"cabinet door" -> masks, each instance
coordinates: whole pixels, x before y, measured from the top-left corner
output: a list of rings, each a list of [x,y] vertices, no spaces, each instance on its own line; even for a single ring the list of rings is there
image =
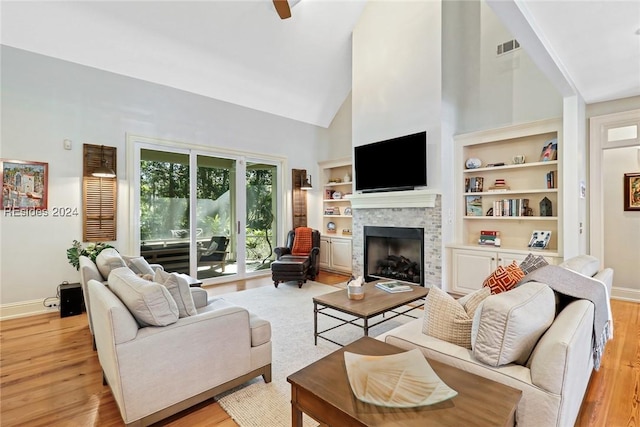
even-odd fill
[[[520,254],[514,253],[498,253],[498,265],[505,266],[505,267],[509,265],[514,261],[518,264],[519,264],[525,259],[527,255]]]
[[[452,263],[453,267],[452,276],[452,285],[453,291],[464,294],[469,293],[481,288],[485,279],[497,268],[497,258],[496,253],[482,251],[460,250],[452,250]]]
[[[330,268],[330,250],[331,252],[330,242],[328,238],[321,237],[320,242],[319,264],[321,268]]]
[[[352,244],[351,240],[345,239],[331,239],[331,266],[336,270],[347,272],[351,272],[352,268]]]

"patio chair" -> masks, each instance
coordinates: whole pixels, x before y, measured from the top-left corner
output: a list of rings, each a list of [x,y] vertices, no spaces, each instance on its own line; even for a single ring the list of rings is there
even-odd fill
[[[229,242],[229,238],[225,236],[213,236],[206,248],[198,248],[198,266],[209,266],[212,268],[217,267],[221,267],[222,272],[224,273],[227,254],[227,249]]]

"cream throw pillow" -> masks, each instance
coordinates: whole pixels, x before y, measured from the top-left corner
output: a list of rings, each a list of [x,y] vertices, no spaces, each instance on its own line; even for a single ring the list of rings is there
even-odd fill
[[[473,314],[480,302],[489,296],[490,292],[489,288],[483,288],[472,293],[462,298],[458,301],[441,289],[436,287],[431,287],[425,301],[424,317],[422,330],[424,334],[461,346],[471,350],[471,330],[473,318]]]
[[[123,255],[122,257],[128,267],[140,276],[149,275],[153,276],[155,272],[154,271],[144,257],[141,256],[135,257]]]
[[[168,273],[163,270],[157,270],[154,276],[154,282],[159,283],[167,288],[177,305],[179,312],[179,317],[181,318],[196,315],[197,312],[189,284],[186,279],[185,279],[176,273]]]
[[[485,299],[477,310],[473,319],[473,328],[471,336],[474,357],[480,361],[492,366],[499,366],[511,363],[525,364],[538,340],[553,322],[555,314],[555,300],[553,290],[546,284],[535,282],[529,282],[518,287],[503,293],[492,295]]]
[[[158,283],[150,282],[136,275],[132,270],[127,267],[123,267],[112,270],[109,276],[109,288],[126,306],[141,326],[165,326],[174,323],[178,320],[179,311],[175,301],[167,289]]]
[[[105,280],[107,280],[111,271],[117,268],[125,267],[126,263],[118,252],[115,248],[106,248],[101,251],[96,258],[96,265]]]

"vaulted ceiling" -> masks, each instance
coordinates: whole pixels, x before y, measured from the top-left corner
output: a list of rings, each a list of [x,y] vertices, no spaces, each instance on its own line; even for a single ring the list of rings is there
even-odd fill
[[[2,44],[153,82],[327,128],[351,89],[351,33],[365,7],[366,0],[301,0],[293,6],[291,19],[280,20],[271,0],[193,1],[3,1],[0,8]],[[510,28],[516,38],[534,34],[586,102],[590,103],[640,95],[640,1],[494,1],[492,5],[500,17],[500,8],[518,7],[530,25]]]

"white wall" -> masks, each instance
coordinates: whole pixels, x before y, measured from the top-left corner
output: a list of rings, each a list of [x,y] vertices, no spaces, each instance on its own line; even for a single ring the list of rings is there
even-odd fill
[[[132,211],[128,204],[129,179],[126,175],[125,134],[132,134],[215,147],[222,147],[289,158],[285,176],[290,182],[291,168],[314,170],[317,166],[316,148],[327,141],[327,130],[310,125],[166,87],[7,47],[2,45],[2,122],[0,154],[3,158],[49,162],[49,209],[55,206],[81,207],[82,143],[101,144],[118,147],[118,239],[114,246],[129,247],[128,220]],[[82,222],[80,217],[61,218],[7,217],[0,218],[0,301],[1,305],[41,299],[55,295],[57,286],[61,281],[79,282],[79,273],[67,262],[66,251],[74,239],[82,239]],[[64,138],[73,140],[73,148],[70,152],[63,149]]]
[[[640,276],[637,271],[640,264],[640,211],[623,211],[623,179],[624,173],[640,173],[640,145],[633,147],[624,147],[604,150],[602,166],[604,197],[603,203],[604,213],[604,241],[605,266],[614,269],[614,287],[630,289],[640,292]]]
[[[550,118],[563,117],[563,99],[550,82],[532,61],[524,45],[520,49],[499,57],[495,54],[497,45],[515,38],[500,21],[493,11],[483,2],[455,2],[444,2],[443,29],[445,48],[443,54],[447,66],[443,71],[445,86],[450,93],[447,97],[456,100],[457,114],[456,133],[463,133]]]
[[[353,72],[352,89],[353,145],[356,146],[426,130],[428,143],[428,188],[438,189],[440,185],[441,105],[441,2],[425,1],[394,1],[390,2],[369,2],[366,7],[353,33]],[[401,171],[388,171],[388,173],[398,173]]]

